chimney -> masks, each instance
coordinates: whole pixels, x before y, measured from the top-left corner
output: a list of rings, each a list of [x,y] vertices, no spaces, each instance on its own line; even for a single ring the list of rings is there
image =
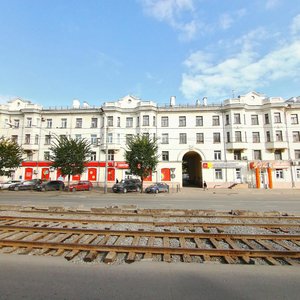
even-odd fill
[[[206,106],[207,106],[207,97],[203,97],[203,105]]]
[[[73,102],[72,107],[76,109],[79,108],[80,108],[80,101],[78,99],[74,99]]]
[[[175,96],[171,96],[170,99],[170,104],[171,108],[173,106],[175,106],[176,102],[176,97]]]

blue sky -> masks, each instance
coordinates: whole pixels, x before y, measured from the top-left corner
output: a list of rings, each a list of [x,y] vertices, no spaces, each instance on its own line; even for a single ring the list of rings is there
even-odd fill
[[[170,96],[175,96],[178,104],[194,104],[196,100],[207,96],[209,103],[217,103],[234,95],[236,96],[254,90],[269,96],[280,96],[287,98],[300,95],[300,1],[287,0],[100,0],[0,0],[0,103],[17,96],[45,106],[71,105],[73,99],[87,102],[92,105],[100,105],[106,101],[113,101],[130,94],[145,100],[152,100],[162,105],[169,102]]]

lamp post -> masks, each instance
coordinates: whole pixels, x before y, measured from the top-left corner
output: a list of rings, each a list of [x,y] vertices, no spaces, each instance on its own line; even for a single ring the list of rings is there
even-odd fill
[[[108,127],[105,121],[106,117],[105,111],[104,111],[102,107],[101,106],[101,111],[103,115],[103,125],[105,129],[105,135],[104,139],[105,143],[105,170],[104,187],[104,194],[108,193],[107,192],[107,179],[108,167],[107,169],[108,161],[108,142],[107,138],[108,132]]]

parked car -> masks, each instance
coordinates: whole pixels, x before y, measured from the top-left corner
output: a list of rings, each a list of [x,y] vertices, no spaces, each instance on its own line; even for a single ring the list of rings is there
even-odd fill
[[[157,193],[155,194],[162,192],[169,192],[169,186],[167,184],[160,182],[158,183],[156,183],[149,186],[145,189],[145,192],[150,193]]]
[[[74,192],[77,191],[88,191],[92,190],[93,186],[92,182],[88,181],[80,181],[77,183],[70,184],[70,186],[67,186],[66,189],[67,190]]]
[[[0,184],[0,189],[8,189],[10,185],[18,183],[22,183],[21,182],[20,180],[9,180],[9,181],[1,183]]]
[[[11,190],[17,191],[20,190],[35,190],[37,185],[38,185],[42,183],[42,180],[40,179],[33,179],[31,180],[25,181],[20,183],[16,183],[9,186],[8,189]]]
[[[42,183],[37,185],[36,188],[37,191],[47,191],[60,190],[60,191],[64,190],[65,186],[63,181],[57,180],[52,181],[42,182]]]
[[[121,180],[120,182],[113,185],[112,190],[114,193],[121,192],[126,193],[132,191],[140,192],[141,190],[141,181],[138,179],[124,179],[126,180]]]

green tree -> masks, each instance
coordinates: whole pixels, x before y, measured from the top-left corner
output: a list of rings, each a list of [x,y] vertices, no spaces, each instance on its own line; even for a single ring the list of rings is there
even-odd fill
[[[11,176],[11,174],[14,169],[18,168],[22,161],[22,157],[23,151],[21,147],[15,142],[9,139],[2,139],[4,138],[0,139],[0,176]]]
[[[63,136],[58,137],[56,136],[50,148],[52,152],[50,159],[52,163],[52,167],[60,170],[62,176],[68,176],[68,186],[70,183],[70,179],[71,175],[83,174],[85,168],[85,164],[90,160],[91,144],[87,140],[83,139],[74,139]]]
[[[125,151],[125,159],[128,164],[131,171],[134,175],[140,176],[142,185],[141,192],[143,192],[143,179],[149,175],[151,171],[155,171],[156,167],[158,163],[158,157],[157,153],[158,147],[156,141],[148,138],[147,136],[141,135],[143,136],[137,135],[128,141],[127,146],[128,150]]]

